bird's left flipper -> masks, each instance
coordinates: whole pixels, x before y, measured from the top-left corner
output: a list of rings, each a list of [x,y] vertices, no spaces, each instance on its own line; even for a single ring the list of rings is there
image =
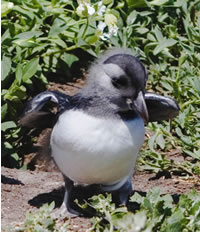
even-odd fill
[[[145,100],[147,107],[147,108],[149,115],[149,122],[152,122],[166,120],[176,117],[178,114],[180,109],[176,101],[173,99],[169,97],[162,96],[154,93],[146,92],[145,95]]]
[[[47,127],[49,126],[53,126],[54,118],[56,118],[54,114],[46,107],[48,109],[44,110],[42,109],[49,103],[53,103],[56,105],[57,109],[58,112],[62,111],[63,108],[67,108],[68,107],[65,107],[70,105],[70,96],[60,93],[56,91],[46,91],[39,94],[29,101],[24,111],[23,115],[19,121],[19,125],[30,128],[35,128],[43,126]]]

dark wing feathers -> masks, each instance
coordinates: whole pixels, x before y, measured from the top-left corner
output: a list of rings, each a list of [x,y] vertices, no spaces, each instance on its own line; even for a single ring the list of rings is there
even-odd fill
[[[24,113],[20,120],[19,119],[19,124],[25,127],[32,128],[39,128],[37,127],[43,128],[52,127],[54,124],[56,119],[56,115],[66,108],[70,107],[70,96],[54,91],[46,91],[39,94],[29,101],[25,108]],[[52,113],[52,112],[48,110],[46,111],[42,111],[45,106],[49,104],[50,103],[55,103],[57,108],[57,113]]]
[[[65,104],[70,104],[69,100],[70,96],[54,91],[47,91],[43,92],[34,97],[27,105],[24,112],[27,113],[31,112],[38,111],[47,103],[49,102],[53,102],[57,104],[59,108],[59,111],[62,110],[62,106],[67,105]]]
[[[147,107],[149,115],[149,122],[152,122],[166,120],[176,117],[178,114],[180,109],[176,101],[173,99],[169,97],[165,97],[154,93],[146,92],[145,95],[145,100]]]
[[[40,127],[43,128],[52,127],[56,121],[57,117],[56,116],[65,109],[68,109],[72,107],[70,103],[71,101],[71,96],[66,95],[55,91],[46,91],[36,96],[30,101],[28,103],[25,109],[24,114],[19,121],[20,125],[30,128],[36,128]],[[149,122],[152,122],[166,120],[173,118],[177,116],[179,112],[179,107],[175,100],[171,98],[162,96],[154,93],[146,92],[145,95],[145,100],[147,107],[149,115]],[[41,111],[49,102],[55,103],[57,107],[57,113],[55,114],[50,111]]]

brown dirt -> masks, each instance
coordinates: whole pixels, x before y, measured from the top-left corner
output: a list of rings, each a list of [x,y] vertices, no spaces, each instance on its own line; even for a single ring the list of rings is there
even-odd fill
[[[1,213],[2,231],[5,228],[13,228],[20,225],[24,222],[26,211],[28,210],[32,212],[36,210],[41,206],[46,203],[50,203],[54,201],[57,208],[61,206],[63,200],[64,194],[63,182],[62,175],[58,172],[31,171],[28,170],[26,171],[14,169],[9,169],[2,166],[2,186],[1,205],[2,209]],[[75,218],[70,220],[70,224],[72,231],[86,231],[90,224],[88,219],[82,218]]]
[[[26,164],[31,164],[35,167],[35,171],[26,170],[26,171],[2,167],[2,212],[1,216],[2,228],[11,227],[13,228],[15,225],[19,225],[24,222],[26,210],[34,211],[45,203],[49,203],[55,201],[57,209],[61,205],[64,195],[63,180],[61,175],[50,158],[48,149],[43,149],[36,153],[27,154],[25,160]],[[198,180],[193,177],[186,178],[174,176],[167,178],[164,176],[159,176],[153,173],[136,172],[133,178],[133,185],[135,190],[141,192],[146,192],[153,187],[158,186],[160,187],[162,193],[176,194],[180,194],[188,191],[195,187],[200,193],[200,180]],[[80,80],[79,82],[75,84],[63,85],[51,83],[49,89],[54,90],[58,90],[62,92],[66,92],[71,95],[78,91],[83,86],[83,81]],[[72,231],[77,231],[84,232],[90,226],[89,219],[78,217],[70,220],[70,226]],[[47,146],[48,142],[47,141],[52,129],[47,129],[41,133],[36,145],[40,147]],[[168,158],[181,162],[182,159],[177,149],[167,154]]]
[[[63,181],[61,174],[55,171],[47,172],[35,170],[36,171],[26,171],[2,167],[2,213],[1,217],[2,221],[2,228],[13,227],[16,225],[21,225],[25,218],[25,214],[27,210],[34,211],[45,203],[49,203],[55,200],[56,207],[59,207],[62,203],[64,194]],[[149,191],[152,187],[159,186],[163,194],[168,193],[176,196],[182,193],[187,192],[193,188],[197,189],[200,193],[200,181],[191,177],[186,179],[173,176],[174,177],[166,179],[163,175],[159,178],[153,173],[136,172],[133,178],[133,185],[135,190],[141,193]],[[79,231],[81,232],[86,231],[90,224],[88,219],[78,217],[70,220],[71,231]]]

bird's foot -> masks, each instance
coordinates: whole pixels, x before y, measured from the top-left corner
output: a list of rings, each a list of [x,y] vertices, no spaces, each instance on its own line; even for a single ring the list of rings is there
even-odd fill
[[[79,217],[83,216],[83,214],[75,210],[70,208],[71,209],[67,209],[66,204],[65,206],[65,202],[64,201],[60,208],[54,210],[51,215],[54,219],[63,220],[66,218],[72,218]]]

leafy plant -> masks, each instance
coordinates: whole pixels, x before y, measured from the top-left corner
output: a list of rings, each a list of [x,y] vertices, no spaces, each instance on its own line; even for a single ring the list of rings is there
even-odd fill
[[[111,201],[111,196],[109,195],[105,196],[101,195],[93,197],[90,206],[92,205],[95,208],[100,215],[95,217],[92,220],[93,225],[90,231],[118,231],[122,232],[133,231],[141,232],[143,231],[147,232],[166,231],[174,231],[178,232],[187,231],[200,231],[200,194],[194,190],[186,194],[182,194],[177,205],[174,204],[171,195],[161,195],[159,188],[155,188],[147,193],[146,197],[143,197],[137,193],[132,196],[130,201],[136,203],[140,205],[140,209],[133,213],[133,212],[128,211],[126,207],[116,208],[114,204]]]
[[[190,175],[192,176],[196,175],[199,176],[200,174],[200,163],[198,162],[185,161],[183,162],[175,162],[174,160],[165,158],[165,154],[161,154],[160,152],[157,152],[149,150],[143,150],[141,155],[139,159],[138,160],[138,170],[141,171],[149,171],[157,173],[162,173],[166,175],[169,174],[169,175],[174,174],[172,175],[186,176]]]
[[[51,215],[53,210],[55,206],[55,203],[53,202],[50,204],[45,204],[36,212],[27,212],[25,221],[23,226],[19,227],[16,226],[15,229],[16,232],[32,232],[36,231],[45,232],[62,232],[67,231],[69,221],[64,222],[60,223],[54,219]]]
[[[129,231],[144,232],[161,232],[174,231],[178,232],[187,231],[200,231],[200,195],[197,191],[193,190],[185,194],[180,195],[179,200],[177,204],[174,203],[172,196],[168,194],[164,195],[160,194],[160,189],[156,187],[149,191],[145,197],[136,192],[131,196],[129,204],[137,204],[137,210],[130,211],[125,207],[117,207],[112,202],[111,194],[94,196],[87,202],[83,205],[83,209],[89,206],[95,209],[97,213],[91,220],[91,226],[87,231],[111,231],[109,232],[116,231],[125,232]],[[16,226],[14,231],[22,232],[43,231],[47,232],[68,231],[69,225],[69,220],[61,221],[54,219],[51,215],[55,205],[53,201],[51,204],[45,204],[38,210],[31,213],[27,212],[25,221],[22,226]]]

